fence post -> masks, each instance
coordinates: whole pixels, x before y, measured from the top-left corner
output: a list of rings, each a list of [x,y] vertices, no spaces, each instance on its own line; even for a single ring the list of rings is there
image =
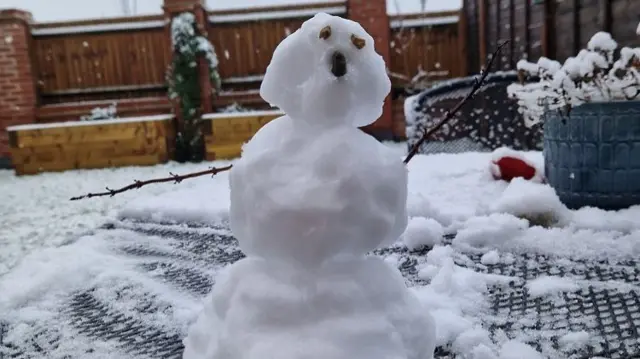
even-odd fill
[[[347,0],[347,12],[348,18],[361,24],[366,31],[374,38],[376,51],[383,57],[388,67],[390,66],[390,22],[386,6],[386,0]],[[389,140],[394,139],[393,128],[393,123],[391,95],[385,99],[382,117],[365,130],[375,135],[378,139]]]
[[[0,10],[0,168],[9,167],[9,138],[5,128],[12,125],[35,123],[35,113],[37,102],[37,96],[32,58],[32,42],[30,28],[32,17],[31,13],[16,9]]]

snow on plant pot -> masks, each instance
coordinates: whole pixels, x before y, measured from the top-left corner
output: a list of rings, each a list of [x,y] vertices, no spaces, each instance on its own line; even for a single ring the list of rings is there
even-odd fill
[[[607,209],[619,209],[640,204],[640,101],[636,100],[640,91],[640,48],[622,48],[618,59],[614,60],[614,52],[618,46],[608,33],[598,32],[589,41],[587,49],[583,50],[575,57],[568,58],[564,64],[543,57],[536,64],[520,60],[518,67],[521,78],[532,75],[540,76],[540,82],[525,84],[512,84],[508,89],[509,94],[517,98],[527,126],[544,121],[544,150],[545,173],[548,182],[556,191],[562,202],[570,208],[592,206]]]

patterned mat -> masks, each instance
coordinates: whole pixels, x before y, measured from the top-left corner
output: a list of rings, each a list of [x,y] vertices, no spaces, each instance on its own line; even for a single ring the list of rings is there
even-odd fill
[[[640,358],[640,298],[635,288],[640,286],[640,266],[632,261],[619,263],[575,261],[533,254],[513,255],[509,264],[483,265],[478,254],[456,252],[454,258],[457,265],[479,272],[511,276],[517,279],[507,285],[496,286],[489,288],[490,313],[478,313],[478,317],[497,340],[515,338],[530,343],[551,358]],[[60,357],[65,358],[90,357],[99,343],[116,349],[127,357],[140,358],[180,358],[183,349],[181,341],[187,324],[168,327],[159,319],[170,317],[174,310],[171,305],[146,288],[132,282],[112,287],[89,287],[69,293],[68,298],[60,304],[58,318],[48,318],[46,323],[37,322],[21,323],[0,318],[0,358],[37,358]],[[207,294],[214,283],[215,270],[244,257],[224,224],[218,228],[209,228],[141,223],[122,221],[105,226],[96,233],[134,233],[150,240],[146,241],[119,241],[113,246],[115,254],[137,260],[136,274],[172,288],[190,298],[200,299]],[[526,282],[545,275],[565,276],[595,284],[573,292],[551,297],[533,297],[528,291]],[[427,250],[413,252],[401,247],[378,250],[375,255],[398,257],[398,266],[410,285],[426,284],[417,274],[417,268],[426,261]],[[560,338],[568,332],[580,330],[599,333],[586,346],[577,350],[561,349]],[[23,325],[29,325],[29,338],[16,338],[16,334]],[[454,358],[447,348],[437,348],[437,358]],[[69,333],[75,338],[86,338],[91,345],[74,344]],[[611,286],[606,283],[625,283],[629,289],[620,291],[620,286]],[[118,302],[130,303],[124,310]]]

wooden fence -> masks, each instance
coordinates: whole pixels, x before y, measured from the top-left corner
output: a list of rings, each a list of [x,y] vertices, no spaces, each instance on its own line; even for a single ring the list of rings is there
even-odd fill
[[[625,46],[640,46],[640,37],[636,35],[636,29],[640,20],[640,0],[566,0],[562,1],[550,0],[465,0],[465,12],[468,24],[467,29],[469,54],[479,54],[469,59],[470,71],[477,71],[483,63],[487,55],[492,53],[501,42],[510,40],[497,62],[501,70],[514,69],[517,61],[524,58],[534,61],[543,56],[563,61],[585,47],[592,35],[599,31],[609,31],[619,43]]]
[[[43,104],[80,101],[161,95],[166,94],[165,73],[170,61],[169,39],[164,28],[165,24],[162,16],[145,17],[94,21],[84,21],[50,24],[35,24],[32,30],[38,89]]]
[[[392,72],[406,76],[414,76],[420,72],[434,80],[439,80],[457,77],[466,75],[467,68],[465,20],[458,11],[434,13],[391,17],[391,57],[389,67]]]
[[[68,102],[110,100],[126,98],[145,98],[166,96],[165,73],[172,57],[168,33],[169,25],[163,16],[144,16],[133,18],[34,24],[32,28],[36,80],[41,105],[63,104]],[[223,81],[222,97],[228,96],[254,106],[256,101],[245,96],[248,92],[257,97],[256,91],[270,61],[272,53],[281,40],[299,28],[302,23],[319,11],[326,11],[339,16],[346,16],[346,5],[334,2],[325,4],[312,4],[243,10],[208,12],[208,37],[215,47],[219,60],[219,71]],[[456,77],[467,73],[460,27],[460,12],[443,13],[391,18],[391,57],[389,65],[392,72],[409,79],[423,69],[438,79]],[[233,101],[223,100],[216,103],[223,105]],[[396,78],[395,83],[403,83]]]

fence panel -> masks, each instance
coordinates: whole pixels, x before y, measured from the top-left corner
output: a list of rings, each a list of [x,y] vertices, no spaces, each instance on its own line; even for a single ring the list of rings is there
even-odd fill
[[[390,69],[392,73],[409,79],[423,71],[432,80],[440,80],[464,75],[467,58],[466,53],[462,50],[459,38],[459,22],[458,12],[453,13],[429,15],[429,17],[415,18],[405,18],[393,17],[391,22],[392,26],[391,33],[391,50]]]
[[[51,25],[34,29],[34,46],[36,70],[39,91],[43,96],[80,94],[100,91],[104,92],[156,88],[165,86],[165,72],[170,61],[169,40],[163,27],[136,29],[132,31],[108,31],[114,24],[96,22],[90,25],[86,24],[59,27],[66,27],[67,33],[59,32]],[[128,23],[130,27],[136,23]]]

